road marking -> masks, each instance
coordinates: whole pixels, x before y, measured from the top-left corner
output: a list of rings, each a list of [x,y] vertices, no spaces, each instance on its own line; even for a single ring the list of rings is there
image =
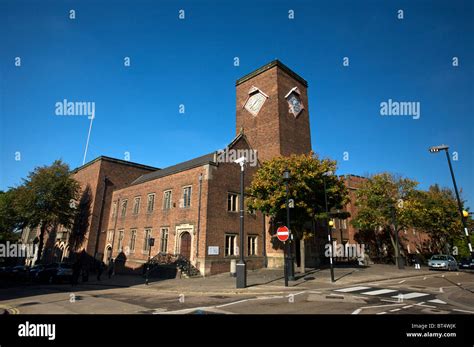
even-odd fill
[[[380,313],[375,313],[378,315],[386,314],[388,312],[378,312]]]
[[[403,295],[403,299],[410,299],[428,295],[430,294],[416,292],[412,292],[412,293],[405,294],[401,294]],[[398,296],[392,296],[392,298],[398,298]]]
[[[447,304],[447,303],[441,300],[437,299],[432,299],[434,300],[428,300],[428,302],[442,304]]]
[[[389,293],[396,292],[396,290],[388,289],[379,289],[381,290],[370,291],[362,293],[360,294],[367,295],[372,295],[370,296],[384,294]]]
[[[358,286],[359,287],[354,287],[339,289],[338,289],[334,291],[341,292],[350,292],[363,290],[370,289],[370,287]]]
[[[425,279],[428,277],[424,276],[423,280],[427,280]]]
[[[463,310],[459,309],[453,309],[453,311],[463,312],[467,313],[471,313],[474,314],[474,312],[472,311]]]
[[[418,306],[433,308],[438,308],[435,306],[429,305],[422,303],[416,304]]]
[[[401,281],[397,282],[400,284],[405,282],[407,280],[403,280]]]
[[[352,312],[352,314],[356,314],[355,315],[360,313],[362,310],[361,308],[358,309]]]
[[[401,308],[403,308],[404,309],[413,307],[415,305],[408,305]]]
[[[440,286],[439,291],[440,293],[444,293],[442,286],[441,288]]]
[[[396,309],[390,310],[390,312],[394,312],[402,310],[399,308]]]
[[[393,306],[396,306],[405,305],[401,303],[393,303],[395,304],[381,305],[369,306],[361,307],[361,309],[377,308]]]

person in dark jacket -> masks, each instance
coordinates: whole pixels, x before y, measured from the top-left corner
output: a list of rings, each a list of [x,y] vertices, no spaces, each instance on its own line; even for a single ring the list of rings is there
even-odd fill
[[[97,274],[97,280],[99,281],[101,280],[101,276],[103,272],[105,267],[105,263],[102,261],[100,261],[98,265]]]

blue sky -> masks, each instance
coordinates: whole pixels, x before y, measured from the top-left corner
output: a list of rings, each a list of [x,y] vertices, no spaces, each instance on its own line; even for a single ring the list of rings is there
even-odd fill
[[[428,146],[445,143],[458,153],[458,160],[453,162],[458,183],[470,205],[474,202],[473,97],[474,19],[473,1],[150,1],[36,1],[0,0],[0,146],[1,162],[0,190],[16,185],[35,167],[62,158],[73,168],[81,165],[89,126],[87,116],[55,116],[55,103],[63,100],[96,102],[96,112],[87,159],[92,160],[100,154],[123,159],[127,151],[132,161],[159,167],[165,167],[224,147],[235,135],[235,80],[277,57],[309,82],[309,106],[313,149],[322,156],[339,160],[339,174],[351,173],[360,175],[388,171],[404,175],[417,180],[423,189],[436,182],[452,188],[446,157],[428,153]],[[421,117],[416,120],[408,116],[380,116],[380,103],[388,100],[421,102]],[[124,57],[131,57],[131,67],[124,67]],[[185,20],[178,19],[179,9],[185,9]],[[459,66],[452,67],[452,57],[459,57]],[[76,20],[69,19],[70,9],[76,10]],[[397,19],[398,9],[404,10],[404,20]],[[289,9],[295,10],[295,19],[288,20]],[[234,57],[240,57],[240,67],[233,66]],[[21,67],[15,67],[15,57],[21,57]],[[349,67],[343,67],[343,57],[349,57]],[[180,103],[185,105],[185,115],[178,112]],[[15,152],[20,152],[21,160],[15,160]],[[348,152],[349,160],[343,161],[344,152]]]

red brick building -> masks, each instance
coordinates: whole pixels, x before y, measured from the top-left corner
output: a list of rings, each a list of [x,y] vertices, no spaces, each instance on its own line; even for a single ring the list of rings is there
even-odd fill
[[[74,170],[74,178],[81,183],[83,194],[87,194],[90,200],[90,210],[89,223],[82,247],[91,256],[106,262],[119,257],[125,269],[130,270],[142,269],[149,256],[154,257],[158,254],[180,254],[204,275],[230,271],[230,261],[239,257],[239,215],[240,167],[231,160],[222,160],[221,152],[217,151],[162,169],[106,157],[100,157]],[[311,152],[311,139],[309,121],[308,85],[305,80],[280,62],[276,60],[237,80],[236,85],[236,136],[229,144],[226,150],[244,153],[256,152],[260,162],[279,156]],[[283,266],[283,252],[274,248],[271,238],[269,219],[258,213],[245,215],[245,255],[249,269],[262,267],[266,264],[271,267]],[[67,243],[68,231],[59,229],[50,233],[46,244],[51,256],[61,258],[68,255]],[[304,246],[307,260],[306,265],[318,265],[327,239],[315,238],[314,242],[308,242]],[[349,220],[336,221],[336,229],[333,236],[338,243],[353,243],[355,231]],[[356,213],[355,202],[355,191],[364,179],[356,176],[346,176],[345,181],[350,192],[351,200],[346,209],[353,217]],[[249,185],[257,166],[247,165],[245,172],[245,186]],[[148,239],[154,239],[154,246],[149,246]]]

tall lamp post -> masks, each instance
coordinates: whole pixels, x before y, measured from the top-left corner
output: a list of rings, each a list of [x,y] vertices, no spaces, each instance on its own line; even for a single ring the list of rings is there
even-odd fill
[[[325,206],[327,218],[326,225],[328,237],[330,254],[330,264],[331,282],[335,282],[334,276],[333,259],[333,245],[331,227],[332,229],[332,221],[330,221],[329,216],[328,201],[327,196],[326,177],[333,174],[329,171],[323,174],[324,193],[325,201]]]
[[[295,281],[294,270],[294,264],[292,248],[293,244],[293,239],[291,231],[290,221],[289,198],[289,181],[291,177],[289,169],[285,169],[283,173],[283,178],[285,182],[286,190],[286,214],[287,226],[290,231],[290,238],[288,242],[286,242],[286,258],[285,260],[287,268],[288,279],[291,281]]]
[[[400,269],[404,269],[404,265],[400,255],[400,247],[399,234],[396,216],[396,207],[392,205],[391,209],[392,215],[392,220],[394,229],[396,246],[395,249],[396,264],[399,270]],[[399,205],[403,205],[403,200],[400,199],[397,203]]]
[[[458,205],[458,209],[460,214],[462,223],[467,241],[469,250],[472,258],[474,255],[471,243],[467,226],[465,218],[468,214],[463,211],[462,204],[460,199],[458,190],[453,170],[448,150],[450,146],[444,145],[440,145],[438,146],[433,146],[429,148],[429,152],[433,153],[437,153],[443,150],[445,151],[450,171],[454,187]]]
[[[244,195],[244,173],[245,165],[247,160],[245,156],[235,160],[235,163],[239,164],[241,168],[240,183],[240,196],[239,200],[240,214],[240,243],[239,252],[240,258],[236,265],[236,288],[246,288],[247,277],[247,273],[246,264],[244,258]]]

